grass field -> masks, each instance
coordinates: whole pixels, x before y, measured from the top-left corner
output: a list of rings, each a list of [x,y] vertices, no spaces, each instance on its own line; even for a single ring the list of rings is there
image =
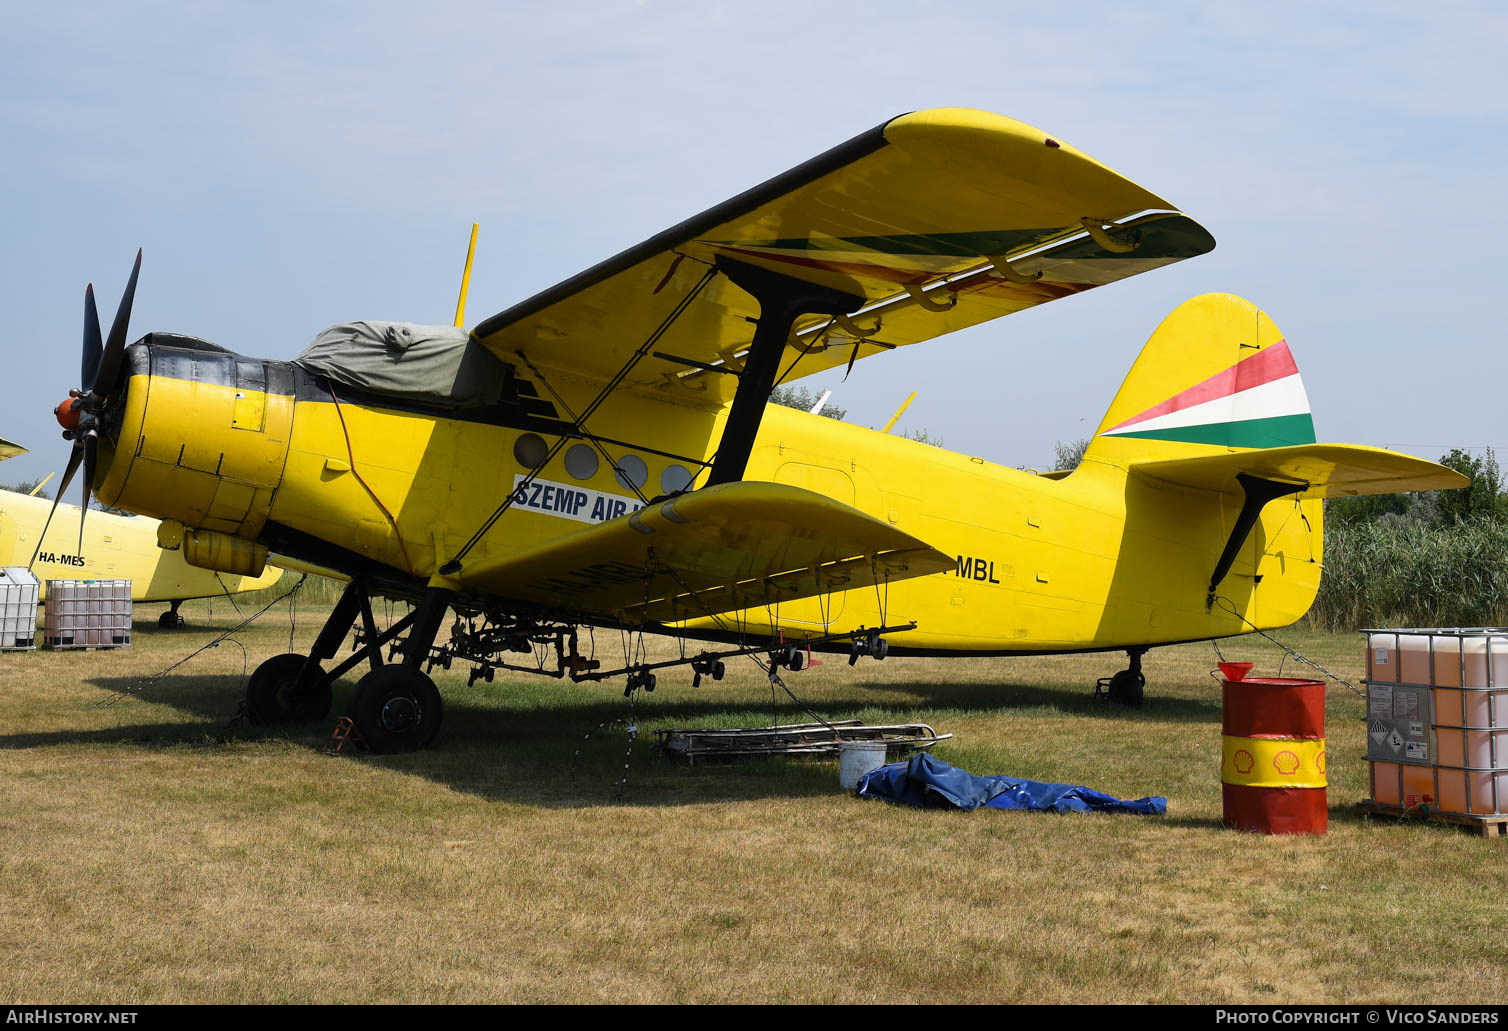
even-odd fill
[[[1450,828],[1362,818],[1353,806],[1366,792],[1361,701],[1339,685],[1329,691],[1330,834],[1317,838],[1268,838],[1221,829],[1219,694],[1209,645],[1158,649],[1146,658],[1149,704],[1138,712],[1103,707],[1089,699],[1094,678],[1120,668],[1118,656],[1009,660],[837,660],[785,679],[821,716],[926,722],[955,736],[937,754],[972,771],[1081,783],[1125,797],[1166,795],[1167,817],[911,811],[839,793],[835,763],[782,762],[687,768],[652,754],[647,740],[653,728],[807,721],[743,659],[722,683],[692,690],[688,676],[668,675],[632,711],[640,733],[624,774],[629,706],[618,689],[523,677],[468,689],[463,672],[436,673],[448,711],[436,748],[418,755],[350,758],[322,754],[330,725],[281,732],[223,728],[237,708],[245,673],[268,655],[309,646],[323,613],[303,608],[293,629],[285,607],[131,697],[100,704],[210,640],[205,602],[186,604],[189,630],[157,631],[157,606],[140,606],[129,651],[0,654],[0,1002],[1360,1002],[1501,1002],[1508,994],[1508,844]],[[1281,636],[1353,682],[1360,677],[1360,637],[1292,632]],[[1225,644],[1226,653],[1276,674],[1281,653],[1257,637]],[[611,657],[619,639],[598,634],[598,650]],[[223,628],[233,614],[221,599],[212,617]],[[352,684],[337,687],[337,713]]]

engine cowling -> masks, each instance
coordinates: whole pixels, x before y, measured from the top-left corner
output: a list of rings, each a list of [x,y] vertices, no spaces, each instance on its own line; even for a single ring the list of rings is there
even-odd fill
[[[267,520],[286,462],[294,408],[292,370],[284,363],[245,358],[201,341],[153,334],[126,350],[127,373],[123,396],[102,436],[95,490],[103,503],[245,542],[255,541]],[[208,563],[228,549],[207,543],[195,552],[205,558],[204,567],[243,572]],[[245,556],[237,556],[236,564],[255,563]]]

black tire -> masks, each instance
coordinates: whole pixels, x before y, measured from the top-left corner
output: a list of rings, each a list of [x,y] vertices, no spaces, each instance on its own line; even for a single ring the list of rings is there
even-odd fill
[[[170,610],[162,613],[159,617],[158,624],[160,629],[167,630],[175,629],[184,625],[185,621],[184,617],[175,611]]]
[[[387,665],[365,675],[358,684],[351,700],[349,714],[358,732],[372,752],[382,754],[414,751],[428,746],[437,734],[443,719],[443,703],[431,679],[419,670],[401,665]]]
[[[1145,677],[1142,673],[1129,670],[1122,670],[1111,679],[1107,693],[1110,701],[1132,708],[1142,708],[1144,696]]]
[[[295,701],[294,694],[307,657],[294,653],[286,653],[266,660],[253,673],[247,685],[246,702],[248,717],[252,723],[265,726],[320,721],[328,716],[332,703],[332,689],[328,683],[312,690]],[[324,670],[316,665],[317,676],[323,678]]]

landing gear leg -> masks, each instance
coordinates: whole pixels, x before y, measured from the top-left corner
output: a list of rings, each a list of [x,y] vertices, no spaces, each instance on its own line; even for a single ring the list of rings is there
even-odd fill
[[[1106,698],[1110,701],[1132,708],[1141,708],[1144,697],[1145,678],[1141,666],[1141,660],[1146,648],[1127,649],[1129,667],[1111,677],[1098,679],[1095,694],[1095,698]]]
[[[409,617],[412,622],[401,663],[376,667],[359,682],[351,700],[349,714],[359,734],[374,753],[408,752],[425,747],[434,740],[443,719],[443,702],[433,682],[420,668],[429,654],[454,592],[439,588],[429,588],[417,610]]]
[[[381,668],[382,646],[409,626],[415,617],[412,613],[379,635],[372,618],[369,597],[362,581],[353,580],[347,587],[315,641],[308,656],[290,653],[273,657],[259,666],[248,682],[246,701],[248,714],[253,723],[265,725],[324,719],[332,706],[332,684],[348,671],[364,661],[370,662],[374,671]],[[358,618],[362,619],[367,633],[362,647],[327,673],[321,663],[333,658]]]
[[[170,610],[161,614],[158,621],[160,629],[174,629],[184,626],[186,621],[178,611],[182,603],[182,599],[170,601]]]

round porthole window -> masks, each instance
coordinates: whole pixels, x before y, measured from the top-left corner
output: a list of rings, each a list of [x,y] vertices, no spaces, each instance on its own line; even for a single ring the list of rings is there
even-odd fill
[[[665,494],[673,494],[684,490],[692,483],[693,475],[689,470],[679,464],[672,464],[665,469],[660,479],[661,492]]]
[[[586,444],[576,444],[567,450],[565,456],[565,466],[568,473],[573,477],[579,480],[586,480],[595,475],[599,467],[598,453],[590,446]]]
[[[527,433],[522,435],[515,441],[513,452],[516,462],[525,469],[533,469],[543,462],[548,453],[548,447],[543,438],[536,434]]]
[[[621,484],[636,490],[640,488],[647,482],[648,470],[644,461],[636,455],[627,455],[617,459],[617,466],[616,479]]]

